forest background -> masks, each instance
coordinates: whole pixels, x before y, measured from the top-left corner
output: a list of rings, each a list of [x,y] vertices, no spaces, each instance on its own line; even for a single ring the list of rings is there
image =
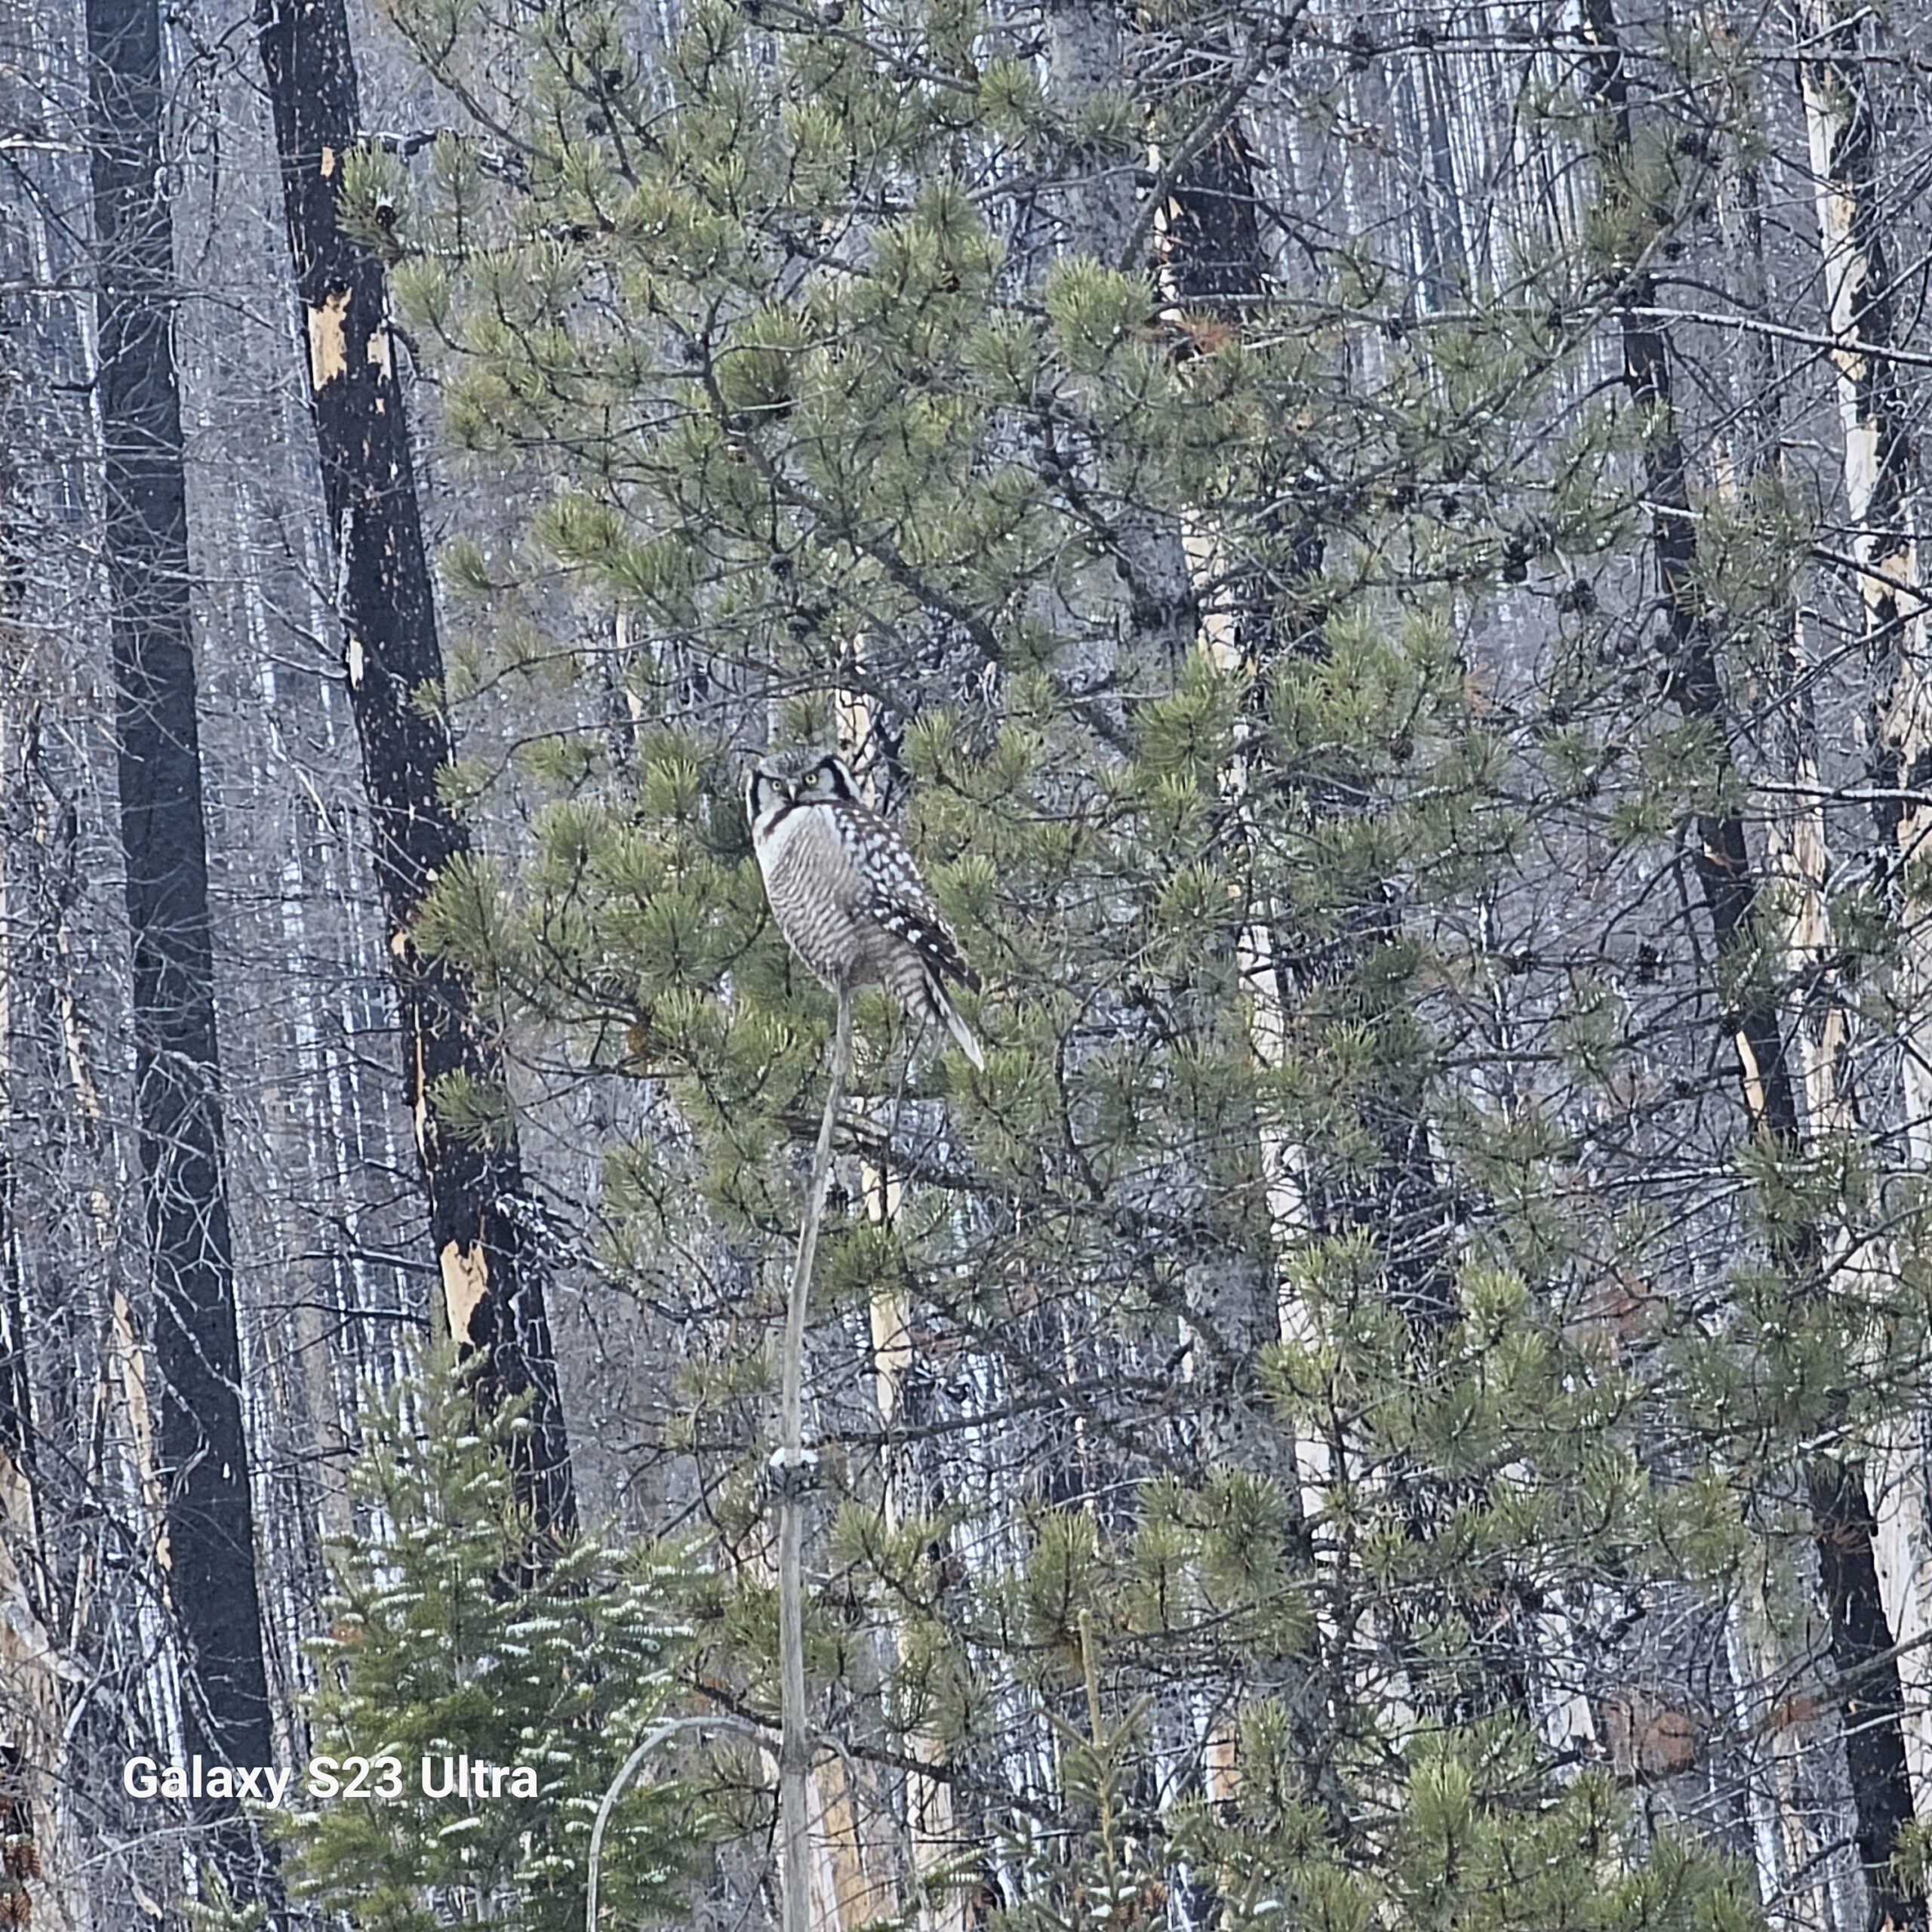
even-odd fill
[[[1932,1142],[1932,703],[1920,553],[1932,44],[1912,8],[1554,0],[1348,10],[1188,0],[701,0],[648,12],[592,1],[7,2],[0,117],[0,1923],[579,1925],[601,1801],[601,1924],[1334,1928],[1924,1925],[1932,1813],[1926,1170]],[[966,1001],[986,1069],[863,997],[807,1340],[809,1883],[780,1883],[777,1350],[833,1016],[771,928],[738,794],[746,762],[770,744],[836,744],[913,844],[982,985]],[[128,1758],[283,1764],[384,1750],[410,1767],[405,1798],[263,1810],[132,1796]],[[414,1761],[457,1754],[540,1767],[536,1798],[425,1797]]]

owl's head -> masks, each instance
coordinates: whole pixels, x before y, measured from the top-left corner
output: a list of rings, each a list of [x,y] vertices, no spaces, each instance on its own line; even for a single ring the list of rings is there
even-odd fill
[[[755,829],[775,814],[793,807],[857,800],[859,793],[850,770],[839,757],[811,750],[770,755],[747,770],[744,783],[748,815]]]

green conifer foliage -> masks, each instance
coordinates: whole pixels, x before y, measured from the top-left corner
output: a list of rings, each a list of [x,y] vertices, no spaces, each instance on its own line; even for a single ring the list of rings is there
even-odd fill
[[[331,1548],[328,1630],[312,1647],[317,1681],[307,1703],[310,1762],[334,1758],[342,1791],[296,1795],[288,1827],[296,1894],[372,1932],[426,1932],[457,1916],[536,1932],[582,1927],[588,1844],[601,1800],[624,1757],[661,1715],[688,1636],[673,1611],[685,1578],[675,1555],[649,1548],[626,1552],[592,1532],[581,1534],[537,1579],[518,1566],[528,1527],[511,1495],[503,1436],[520,1418],[479,1417],[453,1361],[435,1361],[407,1389],[371,1397],[351,1489],[369,1527]],[[705,1835],[703,1814],[659,1763],[615,1807],[605,1841],[604,1908],[624,1924],[674,1907]],[[479,1763],[534,1771],[535,1797],[474,1786]],[[351,1758],[388,1757],[400,1770],[374,1771],[350,1796]],[[466,1757],[473,1780],[467,1794],[448,1789]]]
[[[1027,33],[993,10],[699,3],[650,57],[617,15],[539,5],[527,16],[518,118],[491,133],[480,38],[463,11],[399,0],[397,17],[484,122],[441,141],[420,179],[365,155],[349,175],[445,386],[448,433],[537,479],[512,540],[448,559],[471,633],[449,691],[515,734],[507,772],[460,769],[452,784],[527,810],[528,847],[442,881],[420,932],[596,1078],[650,1083],[650,1124],[605,1156],[606,1278],[685,1322],[682,1434],[720,1534],[699,1670],[743,1710],[776,1713],[775,1623],[760,1537],[776,1326],[832,1013],[771,925],[737,796],[737,765],[771,736],[826,739],[863,703],[863,755],[986,984],[967,1011],[987,1051],[981,1076],[866,994],[841,1152],[851,1182],[823,1232],[812,1350],[823,1486],[807,1637],[819,1715],[900,1810],[923,1764],[947,1792],[955,1838],[900,1890],[974,1889],[1025,1925],[1198,1924],[1213,1900],[1241,1924],[1731,1927],[1751,1921],[1735,1870],[1625,1811],[1607,1713],[1718,1630],[1746,1553],[1792,1547],[1789,1434],[1897,1413],[1878,1344],[1923,1321],[1909,1281],[1834,1300],[1793,1291],[1782,1223],[1863,1213],[1859,1149],[1750,1145],[1732,1071],[1712,1069],[1724,1010],[1789,996],[1769,928],[1709,969],[1673,881],[1685,828],[1749,782],[1713,720],[1655,703],[1641,414],[1601,380],[1617,257],[1675,220],[1675,177],[1605,194],[1594,223],[1418,315],[1371,238],[1340,237],[1239,327],[1173,312],[1149,264],[1101,259],[1040,212],[1071,168],[1115,164],[1136,125],[1176,134],[1156,56],[1196,19],[1142,22],[1146,95],[1101,88],[1066,124]],[[1709,568],[1753,626],[1782,592],[1751,559],[1790,540],[1788,500],[1742,503]],[[1576,75],[1553,72],[1521,114],[1555,175],[1589,163]],[[882,1428],[874,1317],[909,1310],[906,1379]],[[1715,1762],[1730,1712],[1702,1712],[1693,1761]],[[450,1094],[451,1117],[488,1131],[485,1097]],[[1581,1698],[1600,1728],[1563,1734],[1555,1707]]]

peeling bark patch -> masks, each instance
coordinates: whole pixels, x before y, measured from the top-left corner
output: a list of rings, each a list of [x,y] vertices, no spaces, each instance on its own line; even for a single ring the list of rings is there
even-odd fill
[[[379,323],[371,331],[367,346],[367,357],[369,362],[380,368],[385,377],[393,376],[393,368],[389,332],[386,325]],[[381,401],[379,397],[377,407],[381,408]]]
[[[352,688],[359,686],[362,681],[365,669],[365,654],[360,638],[351,633],[345,641],[345,654],[346,676]]]
[[[346,362],[345,321],[351,292],[346,288],[332,293],[319,303],[310,306],[306,314],[312,388],[318,392],[346,371]]]
[[[474,1346],[469,1324],[475,1311],[488,1293],[488,1267],[487,1257],[481,1243],[465,1247],[452,1240],[440,1251],[439,1264],[451,1337],[463,1346]]]
[[[1740,1029],[1734,1035],[1734,1047],[1739,1058],[1748,1112],[1755,1128],[1764,1125],[1767,1112],[1767,1095],[1758,1060],[1747,1033]]]
[[[325,180],[332,177],[336,168],[337,157],[335,148],[325,145],[321,150],[320,172]]]

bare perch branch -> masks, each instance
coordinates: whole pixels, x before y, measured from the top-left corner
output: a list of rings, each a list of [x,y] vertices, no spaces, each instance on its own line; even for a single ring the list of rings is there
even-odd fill
[[[809,1824],[808,1798],[811,1758],[804,1681],[802,1595],[802,1539],[807,1461],[803,1440],[802,1377],[805,1321],[818,1236],[829,1180],[834,1127],[849,1070],[851,1044],[851,1002],[849,991],[840,990],[828,1092],[816,1148],[798,1246],[789,1285],[781,1365],[781,1441],[772,1472],[778,1506],[781,1684],[780,1801],[783,1932],[809,1932]]]

